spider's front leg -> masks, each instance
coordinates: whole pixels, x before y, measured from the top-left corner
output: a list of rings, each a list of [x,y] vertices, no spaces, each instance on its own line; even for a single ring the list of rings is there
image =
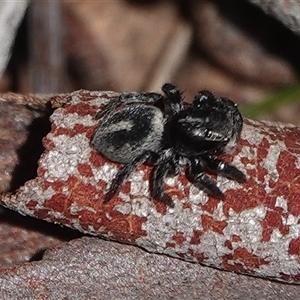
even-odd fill
[[[240,183],[242,183],[246,181],[246,176],[239,170],[234,166],[222,160],[212,156],[204,156],[202,158],[204,162],[205,166],[208,171],[213,173],[215,174],[219,174],[229,179],[234,180]]]
[[[170,83],[165,83],[162,87],[162,91],[164,92],[166,96],[163,100],[164,101],[163,105],[163,109],[166,115],[171,116],[181,111],[183,108],[182,102],[183,102],[182,92],[178,89],[178,87]]]
[[[171,159],[173,158],[166,156],[168,155],[162,155],[153,170],[152,178],[151,197],[157,200],[165,203],[169,206],[173,208],[174,207],[174,203],[171,198],[171,197],[164,193],[164,180],[167,175],[177,172],[177,167],[175,166],[176,162]]]
[[[202,190],[216,198],[220,200],[224,200],[224,195],[221,191],[217,186],[215,182],[206,175],[204,167],[202,165],[201,161],[197,159],[194,159],[189,162],[189,165],[187,171],[187,177],[191,183],[201,190]]]
[[[151,153],[149,152],[145,152],[140,155],[136,157],[133,161],[124,165],[118,172],[112,181],[112,182],[107,192],[104,197],[104,203],[108,203],[111,199],[116,193],[122,184],[130,175],[136,168],[144,163],[148,160],[151,155]]]

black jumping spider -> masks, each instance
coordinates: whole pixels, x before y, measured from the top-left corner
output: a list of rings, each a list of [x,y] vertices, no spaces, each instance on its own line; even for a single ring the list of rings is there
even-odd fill
[[[241,133],[243,122],[241,115],[236,105],[231,100],[224,98],[218,98],[208,91],[201,91],[194,97],[192,105],[183,104],[182,94],[176,86],[166,82],[162,88],[164,95],[146,92],[142,93],[124,93],[109,102],[104,109],[97,113],[96,118],[103,118],[102,122],[96,130],[91,143],[92,148],[101,153],[110,160],[124,164],[113,180],[103,202],[108,202],[118,190],[121,185],[138,166],[144,163],[154,164],[151,181],[151,197],[165,203],[171,207],[175,206],[172,199],[164,193],[164,177],[179,174],[183,165],[187,165],[186,177],[196,186],[218,199],[225,199],[223,194],[212,179],[206,175],[206,171],[211,173],[220,174],[241,183],[245,181],[245,175],[235,167],[215,157],[223,153],[229,153],[236,145]]]

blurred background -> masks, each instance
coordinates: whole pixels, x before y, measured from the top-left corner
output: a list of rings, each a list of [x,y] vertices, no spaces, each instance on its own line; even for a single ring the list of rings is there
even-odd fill
[[[3,42],[0,46],[0,92],[13,91],[19,93],[61,93],[70,92],[78,89],[124,91],[159,91],[164,82],[173,82],[185,91],[185,101],[191,101],[196,92],[202,89],[209,89],[217,95],[228,97],[239,104],[245,116],[250,117],[300,124],[300,87],[299,83],[300,65],[300,6],[298,1],[278,1],[250,0],[235,0],[139,1],[120,0],[110,1],[4,1],[0,3],[0,37]]]

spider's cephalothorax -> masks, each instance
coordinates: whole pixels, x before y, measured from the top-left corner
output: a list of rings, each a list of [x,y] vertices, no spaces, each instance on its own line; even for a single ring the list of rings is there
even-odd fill
[[[181,165],[187,165],[187,178],[197,187],[219,199],[224,199],[223,194],[212,179],[206,175],[206,171],[211,173],[220,174],[228,178],[241,182],[245,182],[245,175],[234,166],[217,158],[219,154],[231,152],[235,147],[239,139],[243,123],[242,117],[236,105],[231,100],[224,98],[218,98],[208,91],[201,91],[194,98],[192,105],[183,104],[182,94],[176,86],[166,82],[162,88],[164,95],[156,93],[124,93],[112,100],[95,117],[104,119],[96,130],[91,143],[91,147],[111,160],[124,164],[113,180],[103,202],[108,202],[136,167],[144,163],[154,164],[151,181],[151,197],[163,202],[172,207],[174,206],[172,199],[164,193],[164,180],[166,176],[178,174],[181,170]]]

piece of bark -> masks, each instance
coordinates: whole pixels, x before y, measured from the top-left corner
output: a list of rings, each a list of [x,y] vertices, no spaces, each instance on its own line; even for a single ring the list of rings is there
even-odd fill
[[[28,5],[29,1],[27,0],[21,1],[0,1],[0,41],[1,39],[0,48],[0,78],[1,78],[5,70],[11,55],[11,48],[18,29],[19,25],[22,20]]]
[[[287,26],[291,30],[300,35],[300,6],[298,1],[282,0],[269,1],[261,0],[248,0],[249,2],[258,6],[262,9],[265,13],[273,16]]]
[[[296,299],[299,295],[299,286],[281,284],[251,277],[241,276],[237,274],[220,271],[164,256],[148,253],[138,248],[93,238],[82,238],[58,246],[46,252],[42,260],[5,269],[0,271],[0,281],[1,299],[92,299],[204,299],[256,299],[273,300]]]
[[[87,233],[137,245],[151,252],[163,253],[175,257],[227,270],[296,283],[300,278],[300,238],[298,221],[300,213],[299,196],[299,144],[300,132],[298,126],[246,120],[238,148],[232,156],[226,158],[247,174],[247,182],[241,185],[223,178],[217,178],[219,186],[226,196],[226,201],[219,201],[210,197],[190,184],[183,174],[166,180],[166,191],[174,200],[175,208],[170,208],[149,198],[148,181],[151,167],[145,166],[139,167],[122,187],[119,193],[107,204],[103,204],[102,200],[106,189],[119,167],[91,149],[89,143],[98,122],[93,117],[103,104],[117,94],[110,92],[99,92],[79,91],[70,94],[62,95],[52,98],[52,104],[58,107],[51,116],[52,130],[44,139],[45,151],[40,159],[37,178],[26,182],[15,194],[1,194],[1,203],[5,206],[21,213],[64,225]]]

